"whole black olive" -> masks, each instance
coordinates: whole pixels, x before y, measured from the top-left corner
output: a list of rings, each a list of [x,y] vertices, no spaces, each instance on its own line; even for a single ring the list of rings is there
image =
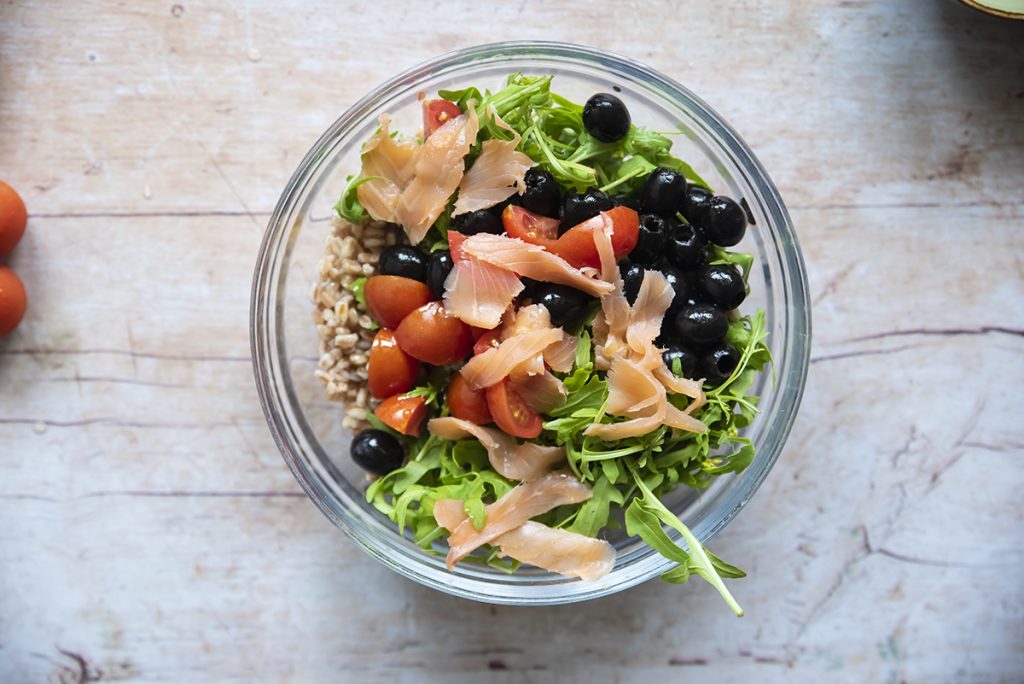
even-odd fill
[[[566,326],[570,327],[581,322],[593,298],[582,292],[568,286],[546,283],[541,286],[534,288],[532,295],[533,302],[541,304],[547,308],[550,315],[552,325],[558,327]]]
[[[663,167],[659,167],[652,171],[645,183],[641,192],[641,205],[644,212],[658,214],[666,218],[674,216],[680,208],[686,191],[687,183],[685,177],[676,171]]]
[[[584,106],[582,116],[584,125],[589,133],[594,137],[603,142],[616,142],[628,134],[631,122],[631,117],[624,103],[614,95],[606,93],[597,93],[588,99]]]
[[[397,439],[390,434],[381,430],[373,429],[368,429],[356,435],[351,442],[350,451],[351,457],[355,463],[364,469],[378,475],[385,475],[401,466],[404,459],[404,452]]]
[[[728,379],[739,363],[740,359],[740,353],[733,345],[723,342],[708,349],[701,358],[699,366],[699,373],[705,377],[706,384],[712,387],[720,385]]]
[[[399,276],[413,279],[422,282],[426,280],[428,257],[421,249],[406,245],[394,245],[384,250],[378,261],[379,271],[381,275]]]
[[[568,230],[582,222],[614,207],[612,200],[603,192],[595,188],[589,188],[582,196],[573,191],[569,191],[563,198],[561,208],[561,223],[559,229],[560,234]]]
[[[644,214],[640,218],[637,244],[629,255],[631,261],[642,264],[651,264],[661,259],[664,255],[668,231],[665,220],[656,214]]]
[[[703,235],[693,225],[685,223],[671,222],[668,232],[667,249],[669,260],[678,267],[684,270],[693,270],[705,262],[707,251],[707,243]]]
[[[681,341],[691,344],[696,347],[701,348],[719,341],[725,336],[728,328],[728,320],[723,310],[711,305],[701,304],[703,305],[686,306],[676,315],[675,320],[676,327]]]
[[[727,264],[706,266],[700,273],[699,280],[699,287],[706,300],[726,310],[736,309],[746,297],[746,288],[739,270],[734,266]]]
[[[614,195],[610,198],[615,206],[625,206],[639,213],[641,209],[639,200],[633,196],[625,195]]]
[[[725,247],[736,245],[743,238],[747,224],[747,218],[746,213],[738,203],[730,198],[722,196],[715,196],[710,201],[700,226],[707,239],[714,244]]]
[[[642,283],[644,275],[644,269],[643,265],[626,262],[622,262],[619,266],[620,274],[623,281],[623,285],[624,295],[630,305],[634,303]]]
[[[454,228],[459,232],[465,235],[472,235],[480,233],[499,234],[503,233],[504,229],[500,215],[488,209],[481,209],[454,217]]]
[[[688,185],[680,209],[682,214],[691,224],[698,225],[702,224],[708,207],[714,195],[707,189],[698,185]]]
[[[680,364],[681,377],[694,378],[698,367],[699,357],[690,349],[678,343],[673,342],[666,345],[665,351],[662,354],[663,359],[669,370],[675,373],[674,363],[677,359]]]
[[[682,271],[669,264],[662,264],[658,269],[664,276],[674,291],[673,301],[670,305],[670,310],[677,311],[686,300],[689,294],[689,286],[686,278]]]
[[[539,167],[532,167],[525,173],[525,190],[519,198],[521,205],[530,211],[548,217],[557,217],[561,196],[561,188],[554,176]]]
[[[444,283],[448,276],[454,265],[450,250],[441,250],[431,254],[427,267],[427,274],[426,283],[430,289],[433,295],[439,299],[444,296]]]

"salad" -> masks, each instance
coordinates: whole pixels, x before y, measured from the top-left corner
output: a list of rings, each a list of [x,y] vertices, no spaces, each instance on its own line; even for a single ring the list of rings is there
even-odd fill
[[[713,555],[661,500],[676,488],[705,489],[721,474],[740,472],[754,460],[754,446],[740,433],[757,412],[757,398],[747,392],[770,361],[764,312],[740,313],[754,256],[728,250],[742,240],[750,220],[744,204],[713,192],[688,164],[672,155],[669,137],[633,124],[627,105],[616,95],[598,92],[581,105],[553,92],[553,76],[514,74],[497,93],[470,87],[422,97],[422,131],[392,131],[388,114],[362,149],[360,173],[350,176],[336,207],[335,229],[314,295],[321,338],[321,376],[329,396],[345,402],[353,461],[376,477],[365,492],[367,500],[428,553],[446,554],[447,564],[484,563],[512,574],[524,563],[585,581],[598,581],[615,566],[615,548],[603,537],[621,527],[678,565],[661,578],[681,584],[694,573],[712,584],[738,616],[743,612],[722,580],[743,577],[743,571]],[[674,543],[665,527],[679,531],[686,548]]]

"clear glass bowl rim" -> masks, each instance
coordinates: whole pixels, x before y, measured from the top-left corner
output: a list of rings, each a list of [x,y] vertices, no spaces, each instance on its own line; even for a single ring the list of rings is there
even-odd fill
[[[297,449],[278,387],[283,343],[277,339],[275,325],[282,300],[278,275],[287,252],[284,238],[291,227],[285,220],[306,184],[317,178],[312,171],[329,147],[365,118],[379,101],[411,88],[437,71],[510,56],[535,57],[583,64],[634,77],[668,94],[716,136],[716,141],[732,155],[758,194],[770,222],[787,247],[778,253],[787,276],[782,283],[791,306],[787,308],[786,363],[777,376],[778,409],[773,416],[767,444],[760,444],[755,475],[747,481],[735,504],[698,535],[703,543],[727,525],[747,503],[774,465],[791,430],[802,396],[809,364],[811,327],[806,272],[792,222],[778,192],[757,158],[731,127],[714,110],[681,84],[638,62],[589,47],[554,41],[508,41],[474,46],[444,54],[410,68],[379,85],[344,112],[314,144],[288,182],[269,221],[255,266],[250,305],[250,339],[254,374],[260,400],[271,434],[289,468],[309,497],[326,516],[370,554],[395,571],[422,584],[461,597],[495,604],[540,605],[577,602],[615,593],[665,573],[675,564],[659,556],[610,584],[574,582],[556,585],[568,590],[521,595],[514,591],[493,591],[493,583],[439,573],[410,558],[391,539],[379,537],[317,483],[317,476],[296,453]]]

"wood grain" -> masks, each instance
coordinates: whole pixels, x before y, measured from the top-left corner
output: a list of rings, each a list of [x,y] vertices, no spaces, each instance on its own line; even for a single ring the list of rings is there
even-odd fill
[[[367,682],[765,681],[1013,682],[1024,669],[1023,423],[1024,343],[1024,84],[1024,27],[971,12],[954,3],[782,2],[530,3],[171,3],[0,3],[0,176],[22,191],[31,213],[29,233],[10,262],[29,287],[29,316],[0,352],[0,682],[360,681]],[[259,240],[280,190],[310,144],[353,100],[388,76],[437,53],[481,42],[519,38],[566,40],[602,47],[650,64],[691,87],[729,120],[768,167],[792,213],[807,258],[816,338],[804,404],[786,451],[760,493],[712,546],[751,573],[734,588],[748,615],[734,620],[707,586],[673,587],[656,581],[598,602],[562,608],[499,608],[455,600],[401,579],[359,551],[311,506],[278,456],[255,398],[248,347],[248,286]]]

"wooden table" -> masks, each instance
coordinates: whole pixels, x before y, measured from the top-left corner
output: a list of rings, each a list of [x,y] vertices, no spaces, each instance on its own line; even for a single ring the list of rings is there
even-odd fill
[[[0,344],[0,682],[198,681],[520,682],[611,681],[1011,682],[1024,674],[1024,399],[1024,25],[988,18],[951,2],[618,2],[483,3],[197,3],[3,3],[0,7],[0,176],[21,190],[31,214],[27,237],[10,262],[27,283],[31,310],[19,330]],[[269,438],[253,387],[247,338],[249,279],[263,228],[280,190],[311,143],[359,94],[402,68],[459,46],[512,38],[561,39],[599,46],[645,62],[689,85],[736,126],[771,172],[791,210],[805,251],[814,303],[815,343],[804,406],[786,451],[762,490],[713,547],[751,572],[734,588],[748,615],[737,621],[706,584],[677,588],[655,581],[600,602],[548,609],[497,608],[448,598],[385,571],[328,523],[299,490]]]

